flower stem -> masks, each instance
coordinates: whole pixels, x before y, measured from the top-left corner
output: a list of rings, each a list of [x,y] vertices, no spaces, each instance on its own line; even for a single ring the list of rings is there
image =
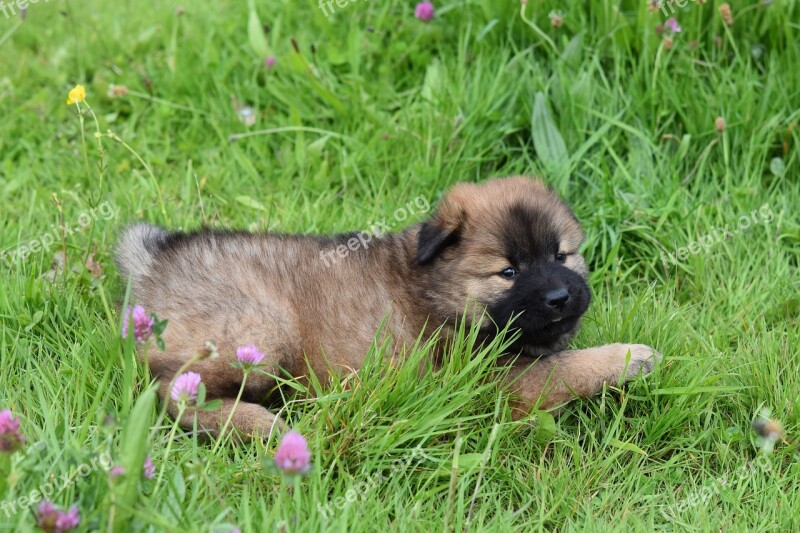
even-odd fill
[[[174,438],[181,419],[186,409],[186,402],[180,402],[178,415],[175,419],[172,426],[163,458],[162,463],[156,483],[151,494],[156,494],[160,486],[167,464],[167,462]]]
[[[295,475],[292,480],[293,484],[293,496],[295,511],[294,521],[299,519],[301,511],[300,488],[300,482],[301,476]]]
[[[220,430],[218,438],[212,450],[211,455],[214,456],[223,440],[223,437],[231,421],[235,411],[240,401],[244,391],[247,379],[251,370],[249,367],[245,367],[243,379],[239,390],[233,405],[227,418],[224,424]]]
[[[88,152],[86,144],[85,133],[85,121],[84,114],[81,110],[80,103],[75,103],[77,109],[80,125],[81,139],[83,156],[86,169],[87,179],[91,173],[91,170],[88,158]],[[87,106],[88,109],[88,103]]]
[[[102,188],[104,180],[105,170],[104,157],[105,155],[102,143],[102,136],[98,119],[92,108],[91,108],[87,101],[86,106],[94,121],[96,129],[95,139],[97,139],[99,156],[98,169],[100,179],[98,189],[102,195]],[[83,126],[83,120],[80,124]],[[83,128],[82,126],[82,136],[83,134]]]
[[[558,51],[556,46],[554,42],[531,20],[526,16],[527,3],[522,3],[521,8],[521,16],[522,20],[534,30],[552,49],[555,54],[558,55]]]
[[[154,186],[157,192],[162,215],[168,224],[171,224],[171,220],[166,210],[162,194],[158,182],[151,169],[140,155],[123,140],[114,133],[109,131],[106,135],[116,142],[120,144],[130,152],[140,163],[145,169],[151,179]]]

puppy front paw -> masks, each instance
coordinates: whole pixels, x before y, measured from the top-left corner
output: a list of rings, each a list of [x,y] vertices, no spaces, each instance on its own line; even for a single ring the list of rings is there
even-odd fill
[[[625,372],[623,381],[628,381],[638,376],[650,373],[654,368],[656,363],[662,360],[662,355],[654,349],[646,345],[638,344],[618,344],[614,345],[617,350],[616,356],[619,358],[619,363],[621,366],[620,377],[621,379],[623,370]],[[628,360],[628,352],[630,352],[630,356]]]

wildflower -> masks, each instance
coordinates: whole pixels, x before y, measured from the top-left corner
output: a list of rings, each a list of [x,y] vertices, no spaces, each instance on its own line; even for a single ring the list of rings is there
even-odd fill
[[[236,355],[239,362],[254,365],[259,365],[265,356],[265,354],[261,352],[253,345],[248,345],[237,348]]]
[[[310,460],[311,454],[305,438],[299,433],[295,431],[289,431],[282,439],[274,457],[275,463],[279,470],[289,474],[300,474],[308,472],[311,467]]]
[[[564,19],[562,13],[558,11],[551,11],[548,16],[550,20],[551,25],[555,28],[560,28],[563,24]]]
[[[36,514],[38,527],[47,533],[65,533],[73,529],[79,525],[80,521],[78,510],[75,505],[68,511],[64,511],[58,508],[49,500],[42,500],[39,505]]]
[[[96,261],[94,251],[88,256],[84,266],[90,273],[93,278],[97,279],[102,276],[102,267],[100,263]]]
[[[759,436],[757,440],[757,444],[762,447],[763,451],[767,453],[771,453],[774,447],[775,443],[783,438],[783,431],[780,422],[771,418],[771,412],[767,409],[762,409],[757,418],[752,421],[752,428]]]
[[[110,84],[108,89],[107,96],[109,98],[115,98],[127,96],[129,94],[129,90],[125,85],[120,85]]]
[[[69,511],[60,513],[56,520],[56,532],[59,533],[66,532],[75,528],[79,525],[80,521],[79,513],[77,506],[72,506]]]
[[[722,3],[719,7],[719,12],[723,20],[728,27],[732,26],[734,22],[733,20],[732,11],[730,4],[726,3]]]
[[[277,62],[277,58],[274,56],[268,56],[265,60],[265,66],[269,69],[273,68]]]
[[[662,1],[663,0],[651,0],[648,2],[647,9],[652,13],[656,12],[660,9]]]
[[[662,34],[664,31],[664,26],[660,24],[658,24],[657,26],[656,24],[655,30],[657,34]]]
[[[715,128],[717,132],[722,133],[726,128],[726,122],[724,118],[720,116],[718,116],[715,120]]]
[[[250,106],[246,105],[237,106],[237,115],[240,121],[247,127],[249,127],[255,124],[257,120],[257,115],[255,110]]]
[[[143,467],[143,474],[146,479],[153,479],[155,476],[155,466],[152,460],[150,455],[148,454],[144,462]]]
[[[176,379],[171,392],[171,397],[174,401],[187,402],[192,402],[196,399],[198,388],[202,380],[200,374],[193,372],[185,372]]]
[[[664,23],[664,27],[672,33],[680,33],[682,30],[679,24],[675,18],[671,17]]]
[[[152,316],[148,316],[144,308],[140,305],[136,305],[132,311],[128,307],[124,317],[122,329],[122,337],[127,339],[128,335],[129,320],[132,314],[133,319],[134,333],[137,342],[144,344],[152,333],[153,327],[155,320]]]
[[[12,413],[9,409],[2,409],[0,412],[0,452],[12,453],[17,450],[25,443],[25,439],[19,430],[20,420],[14,417]]]
[[[84,101],[86,94],[85,88],[82,84],[77,84],[73,89],[69,91],[68,96],[67,104],[70,105],[80,103]]]
[[[663,40],[663,45],[664,49],[669,50],[671,50],[673,46],[674,42],[672,38],[673,37],[665,37]]]
[[[425,1],[418,4],[415,9],[415,17],[419,20],[423,22],[428,22],[433,19],[435,13],[433,3]]]
[[[758,418],[753,423],[753,428],[763,438],[775,441],[779,440],[782,435],[782,428],[779,422],[771,419],[763,418]]]
[[[203,348],[200,349],[198,355],[198,360],[216,360],[219,356],[216,344],[212,340],[207,340],[204,344]]]
[[[124,467],[120,465],[114,465],[109,471],[109,476],[113,478],[123,475],[126,471]]]

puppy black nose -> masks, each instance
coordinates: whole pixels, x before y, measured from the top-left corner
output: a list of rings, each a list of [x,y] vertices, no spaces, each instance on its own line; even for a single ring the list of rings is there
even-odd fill
[[[566,303],[569,299],[569,295],[568,291],[564,288],[559,288],[547,292],[545,296],[545,300],[547,305],[556,309],[561,310]]]

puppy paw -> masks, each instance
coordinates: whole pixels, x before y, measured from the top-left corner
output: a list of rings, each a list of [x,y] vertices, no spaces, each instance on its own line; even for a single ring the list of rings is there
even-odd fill
[[[638,344],[615,344],[620,363],[625,370],[624,381],[628,381],[638,376],[650,373],[654,368],[656,363],[662,360],[662,355],[654,349],[646,345]],[[630,352],[630,358],[628,361],[628,352]]]

